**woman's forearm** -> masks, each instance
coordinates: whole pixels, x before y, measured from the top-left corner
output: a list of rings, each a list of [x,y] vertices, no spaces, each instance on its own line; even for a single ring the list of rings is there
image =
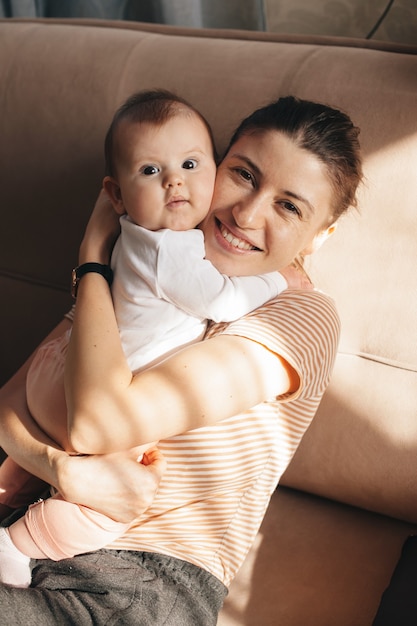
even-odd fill
[[[65,365],[65,383],[69,438],[75,449],[81,452],[106,452],[111,450],[101,449],[98,442],[101,430],[110,428],[108,417],[122,390],[128,388],[132,380],[132,374],[127,364],[121,344],[109,287],[101,275],[92,273],[84,275],[79,285],[73,325]],[[95,443],[98,447],[90,450],[88,442]],[[113,428],[118,428],[113,420]]]
[[[132,375],[127,365],[122,349],[109,286],[101,274],[87,273],[81,280],[78,287],[74,321],[65,366],[65,385],[67,409],[68,437],[74,449],[85,453],[109,451],[100,447],[99,434],[102,428],[108,428],[106,421],[108,411],[101,408],[107,401],[111,404],[119,388],[130,384]],[[94,209],[89,221],[80,247],[79,258],[80,265],[91,262],[108,264],[114,242],[120,232],[119,217],[115,212],[106,193],[102,190],[99,195]],[[110,451],[119,449],[117,443]],[[89,442],[93,443],[93,449],[89,449]]]

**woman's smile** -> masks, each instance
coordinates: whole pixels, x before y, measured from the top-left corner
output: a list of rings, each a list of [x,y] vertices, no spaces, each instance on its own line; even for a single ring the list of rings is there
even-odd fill
[[[217,219],[215,221],[222,236],[228,243],[231,247],[246,251],[251,250],[258,250],[260,249],[250,243],[246,240],[242,238],[231,232],[231,230],[223,224]]]

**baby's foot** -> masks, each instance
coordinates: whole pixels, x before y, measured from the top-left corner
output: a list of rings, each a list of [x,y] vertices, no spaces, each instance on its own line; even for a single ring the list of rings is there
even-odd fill
[[[28,587],[31,581],[30,558],[18,550],[13,543],[9,534],[6,528],[0,526],[0,581],[18,587]]]

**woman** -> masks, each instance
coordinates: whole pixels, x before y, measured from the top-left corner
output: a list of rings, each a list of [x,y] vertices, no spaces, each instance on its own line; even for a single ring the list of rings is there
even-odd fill
[[[123,522],[140,514],[124,537],[107,549],[58,563],[44,562],[34,570],[32,589],[0,589],[1,612],[12,621],[18,613],[29,620],[42,613],[43,623],[109,623],[116,612],[118,624],[215,624],[227,588],[253,542],[273,490],[292,457],[315,412],[329,380],[338,341],[339,322],[331,299],[313,290],[289,291],[235,323],[211,325],[204,342],[185,348],[153,368],[132,376],[122,352],[108,284],[99,274],[86,274],[79,283],[77,304],[67,362],[67,398],[73,448],[91,451],[93,442],[108,453],[156,440],[168,464],[155,497],[146,511],[164,468],[160,456],[146,468],[119,453],[97,457],[71,458],[44,439],[37,441],[25,430],[33,428],[25,408],[20,373],[3,391],[1,404],[4,447],[24,467],[57,487],[68,500],[91,506]],[[207,255],[226,275],[249,275],[282,269],[316,250],[334,230],[337,218],[353,203],[361,172],[357,131],[347,116],[328,107],[285,97],[247,117],[236,132],[218,171],[211,211],[202,224]],[[80,250],[80,262],[107,263],[115,235],[114,216],[99,202],[90,222]],[[135,480],[143,481],[145,495],[136,510],[129,510],[126,500]],[[97,415],[107,417],[108,428],[96,432]]]

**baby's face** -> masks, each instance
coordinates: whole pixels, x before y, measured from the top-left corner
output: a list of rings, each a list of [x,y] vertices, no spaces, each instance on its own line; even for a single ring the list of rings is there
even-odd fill
[[[150,230],[157,230],[167,228],[174,230],[186,230],[196,227],[205,217],[210,207],[216,174],[216,167],[210,135],[203,123],[192,111],[173,117],[161,125],[123,121],[117,131],[117,177],[124,208],[132,220],[139,225]]]

